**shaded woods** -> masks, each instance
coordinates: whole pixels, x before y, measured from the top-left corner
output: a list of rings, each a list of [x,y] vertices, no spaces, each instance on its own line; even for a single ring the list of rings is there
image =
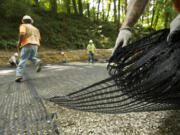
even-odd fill
[[[128,0],[17,0],[0,0],[0,29],[1,30],[0,37],[0,48],[5,49],[11,49],[16,48],[16,42],[18,39],[18,28],[21,22],[22,17],[26,14],[30,15],[35,21],[34,25],[38,27],[41,31],[42,39],[41,43],[46,47],[54,48],[59,49],[81,49],[85,48],[90,38],[94,41],[98,48],[113,48],[118,32],[118,30],[123,22],[128,8]],[[173,18],[175,18],[176,14],[173,10],[171,0],[151,0],[146,9],[144,13],[141,17],[138,22],[135,26],[133,30],[133,40],[140,38],[149,33],[155,30],[169,27],[169,25]]]

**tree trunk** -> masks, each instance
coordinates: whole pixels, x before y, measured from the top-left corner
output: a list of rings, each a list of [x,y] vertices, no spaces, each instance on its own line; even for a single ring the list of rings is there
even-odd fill
[[[149,5],[147,8],[147,17],[146,15],[147,19],[147,23],[149,27],[150,20],[149,18],[150,12]]]
[[[39,7],[39,1],[38,0],[34,0],[35,2],[35,6],[38,7]]]
[[[120,15],[121,17],[120,12],[120,0],[118,0],[118,25],[120,28]]]
[[[117,22],[117,15],[116,4],[116,0],[114,0],[114,22]]]
[[[91,4],[87,3],[87,6],[88,18],[90,18],[90,5]]]
[[[154,20],[154,27],[156,30],[157,23],[158,25],[159,15],[160,15],[159,12],[160,8],[158,6],[157,10],[158,9],[156,12],[156,16]]]
[[[72,0],[74,12],[76,14],[78,14],[77,9],[76,0]]]
[[[103,22],[105,20],[105,16],[104,5],[104,0],[102,0],[102,14],[103,12],[102,16]]]
[[[124,7],[125,6],[121,5],[121,13],[124,13]]]
[[[141,19],[142,25],[144,21],[144,15],[142,15]]]
[[[82,0],[78,0],[78,3],[79,13],[82,17],[83,14],[83,11]]]
[[[50,0],[50,5],[52,13],[57,14],[57,1],[55,0]]]
[[[95,9],[94,0],[93,1],[93,17],[94,23],[96,20],[96,16]]]
[[[107,16],[105,21],[106,21],[110,20],[107,18],[109,18],[109,14],[111,9],[111,0],[110,0],[108,5],[108,9]]]
[[[156,9],[156,5],[154,0],[153,2],[153,10],[151,22],[151,29],[153,26],[153,22],[155,14]]]
[[[99,19],[99,12],[100,4],[101,0],[98,1],[98,5],[97,18],[97,22]]]
[[[127,9],[128,3],[127,5],[127,0],[125,0],[125,8],[124,6],[125,10],[125,15],[127,13]]]
[[[70,0],[66,0],[66,5],[67,13],[69,16],[71,11],[70,4]]]

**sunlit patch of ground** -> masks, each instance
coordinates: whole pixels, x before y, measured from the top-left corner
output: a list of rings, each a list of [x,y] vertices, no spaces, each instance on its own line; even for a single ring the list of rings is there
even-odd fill
[[[13,70],[0,70],[0,75],[8,75],[9,73],[13,73],[15,71]]]

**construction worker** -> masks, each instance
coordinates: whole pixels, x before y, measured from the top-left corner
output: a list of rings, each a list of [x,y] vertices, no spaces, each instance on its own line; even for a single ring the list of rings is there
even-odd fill
[[[89,43],[87,47],[88,60],[89,64],[91,59],[92,59],[92,63],[94,63],[94,57],[95,49],[96,49],[95,45],[94,45],[92,40],[89,40]]]
[[[63,52],[61,52],[62,59],[62,63],[66,63],[67,62],[66,58],[67,58],[66,54]]]
[[[139,18],[142,14],[146,6],[149,1],[150,0],[131,0],[129,1],[128,10],[126,16],[121,28],[120,29],[118,36],[116,40],[115,46],[113,50],[113,53],[119,45],[123,45],[121,46],[123,47],[127,46],[130,39],[131,39],[132,33],[131,35],[131,30],[134,25],[138,20]],[[171,34],[180,24],[180,15],[178,15],[172,22],[170,26],[170,33],[167,40],[171,39],[169,38]],[[174,7],[177,12],[180,12],[180,0],[172,0]]]
[[[16,66],[17,68],[19,61],[18,63],[17,56],[18,58],[18,53],[14,53],[13,57],[12,55],[8,62],[8,64],[10,64],[12,66]]]
[[[38,29],[31,24],[33,24],[33,20],[30,16],[26,15],[22,18],[22,23],[19,28],[19,46],[21,49],[20,61],[16,70],[16,77],[15,81],[18,82],[19,82],[23,79],[23,75],[24,69],[26,65],[27,60],[30,60],[36,67],[36,72],[40,72],[41,68],[41,60],[36,57],[38,48],[40,45],[40,33]]]

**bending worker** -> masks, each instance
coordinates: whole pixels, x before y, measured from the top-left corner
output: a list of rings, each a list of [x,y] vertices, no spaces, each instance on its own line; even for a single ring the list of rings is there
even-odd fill
[[[125,20],[123,23],[121,28],[120,29],[118,36],[116,40],[115,46],[113,50],[113,53],[120,44],[122,44],[122,48],[123,47],[127,46],[130,39],[131,39],[132,33],[131,35],[131,30],[134,25],[138,20],[142,14],[146,6],[149,1],[150,0],[130,0],[128,7],[128,10],[126,15]],[[171,33],[173,33],[180,24],[180,15],[179,15],[171,22],[170,29],[170,33],[168,37],[172,36],[171,35]],[[178,12],[180,12],[180,0],[172,0],[174,7],[174,9]],[[170,38],[166,39],[168,40]]]
[[[61,52],[62,59],[62,63],[66,63],[67,61],[67,57],[65,53],[63,52]]]
[[[39,72],[40,72],[41,68],[41,60],[36,57],[38,48],[40,45],[40,33],[38,29],[32,25],[33,21],[33,20],[30,16],[26,15],[25,15],[22,20],[22,23],[19,28],[19,46],[21,49],[20,61],[16,70],[16,82],[20,82],[23,78],[23,75],[24,69],[26,65],[27,60],[30,60],[36,67],[36,71]]]
[[[18,66],[18,62],[19,63],[17,59],[18,55],[18,53],[14,53],[13,57],[12,55],[8,62],[10,64],[12,65],[10,66]]]
[[[89,64],[91,59],[92,59],[92,63],[94,63],[94,58],[95,48],[96,50],[94,43],[93,45],[93,41],[91,40],[90,40],[88,45],[87,48],[88,60]]]

